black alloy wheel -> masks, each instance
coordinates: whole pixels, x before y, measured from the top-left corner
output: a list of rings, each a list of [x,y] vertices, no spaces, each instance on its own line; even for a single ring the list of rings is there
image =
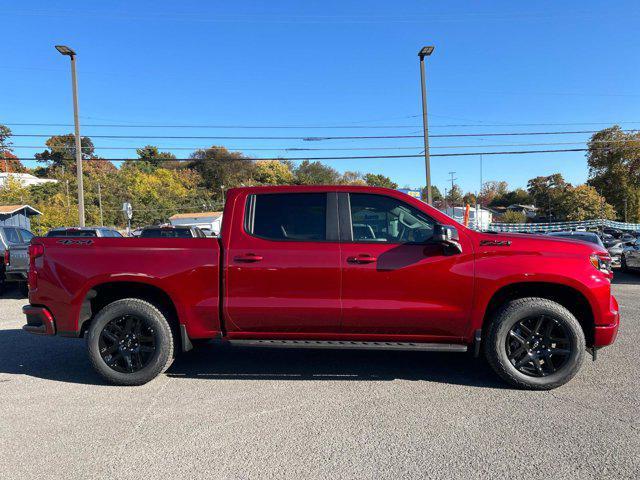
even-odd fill
[[[563,325],[553,318],[545,315],[541,315],[520,320],[512,327],[506,340],[506,350],[508,359],[518,371],[528,376],[541,377],[551,375],[564,366],[571,353],[571,341],[568,333]]]
[[[112,320],[105,325],[100,333],[98,345],[100,354],[105,363],[113,370],[123,373],[134,373],[148,365],[156,350],[156,340],[153,326],[143,318],[131,315],[123,315]]]

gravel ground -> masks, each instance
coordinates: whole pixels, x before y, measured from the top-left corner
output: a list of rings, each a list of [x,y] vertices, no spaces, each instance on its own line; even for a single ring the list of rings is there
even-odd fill
[[[0,478],[136,478],[466,478],[638,478],[640,471],[640,381],[637,352],[640,341],[640,276],[618,275],[613,289],[621,305],[623,323],[616,345],[601,351],[597,362],[586,361],[580,373],[567,385],[549,393],[509,390],[480,362],[459,354],[210,348],[190,353],[175,362],[167,374],[143,387],[126,388],[106,386],[91,369],[81,340],[31,336],[19,330],[24,320],[19,308],[26,302],[17,292],[8,292],[0,301]]]

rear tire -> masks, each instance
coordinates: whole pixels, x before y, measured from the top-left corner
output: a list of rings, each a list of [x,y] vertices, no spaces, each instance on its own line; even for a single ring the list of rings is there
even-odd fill
[[[20,292],[23,296],[28,297],[29,293],[29,287],[27,282],[20,282],[19,287]]]
[[[115,301],[100,310],[91,323],[86,338],[89,357],[93,366],[100,375],[110,383],[117,385],[141,385],[150,381],[168,369],[173,360],[174,342],[172,331],[165,317],[153,304],[140,299],[128,298]]]
[[[629,272],[629,269],[627,265],[626,260],[624,256],[621,256],[621,268],[622,272],[627,273]]]
[[[489,327],[484,345],[484,352],[488,362],[496,373],[511,385],[519,388],[537,390],[549,390],[560,386],[572,379],[581,367],[586,347],[584,333],[578,321],[565,307],[548,299],[529,297],[514,300],[508,303],[498,311]]]

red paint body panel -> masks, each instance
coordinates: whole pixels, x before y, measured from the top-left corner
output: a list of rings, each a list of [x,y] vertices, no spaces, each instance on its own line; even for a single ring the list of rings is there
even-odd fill
[[[283,338],[295,339],[420,341],[472,344],[475,330],[481,328],[489,302],[500,289],[518,283],[544,282],[570,287],[584,296],[592,310],[595,326],[593,336],[595,346],[604,346],[614,342],[619,323],[618,304],[611,295],[609,278],[589,263],[590,254],[603,251],[597,246],[568,240],[532,235],[483,234],[468,229],[420,201],[396,191],[379,188],[344,186],[239,187],[228,191],[220,239],[134,239],[96,238],[91,242],[62,242],[56,238],[37,239],[33,242],[44,245],[44,255],[34,259],[30,276],[38,286],[29,293],[32,306],[45,306],[54,318],[57,334],[77,335],[82,302],[90,289],[108,282],[139,282],[159,288],[171,298],[190,338],[205,338],[225,335],[229,338]],[[382,244],[378,243],[273,241],[257,238],[245,232],[244,223],[247,195],[283,192],[356,192],[390,196],[412,205],[438,222],[456,226],[463,254],[446,255],[441,245]],[[361,254],[376,256],[375,262],[353,264],[346,259]],[[260,260],[247,261],[252,255]]]

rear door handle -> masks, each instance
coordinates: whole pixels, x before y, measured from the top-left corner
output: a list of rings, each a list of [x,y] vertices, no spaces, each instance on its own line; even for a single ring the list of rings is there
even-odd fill
[[[264,257],[252,253],[248,253],[246,254],[239,255],[234,257],[234,261],[241,262],[255,262],[262,261]]]
[[[348,257],[347,260],[348,263],[363,264],[373,263],[373,262],[377,261],[377,257],[367,254],[359,254],[361,255]]]

